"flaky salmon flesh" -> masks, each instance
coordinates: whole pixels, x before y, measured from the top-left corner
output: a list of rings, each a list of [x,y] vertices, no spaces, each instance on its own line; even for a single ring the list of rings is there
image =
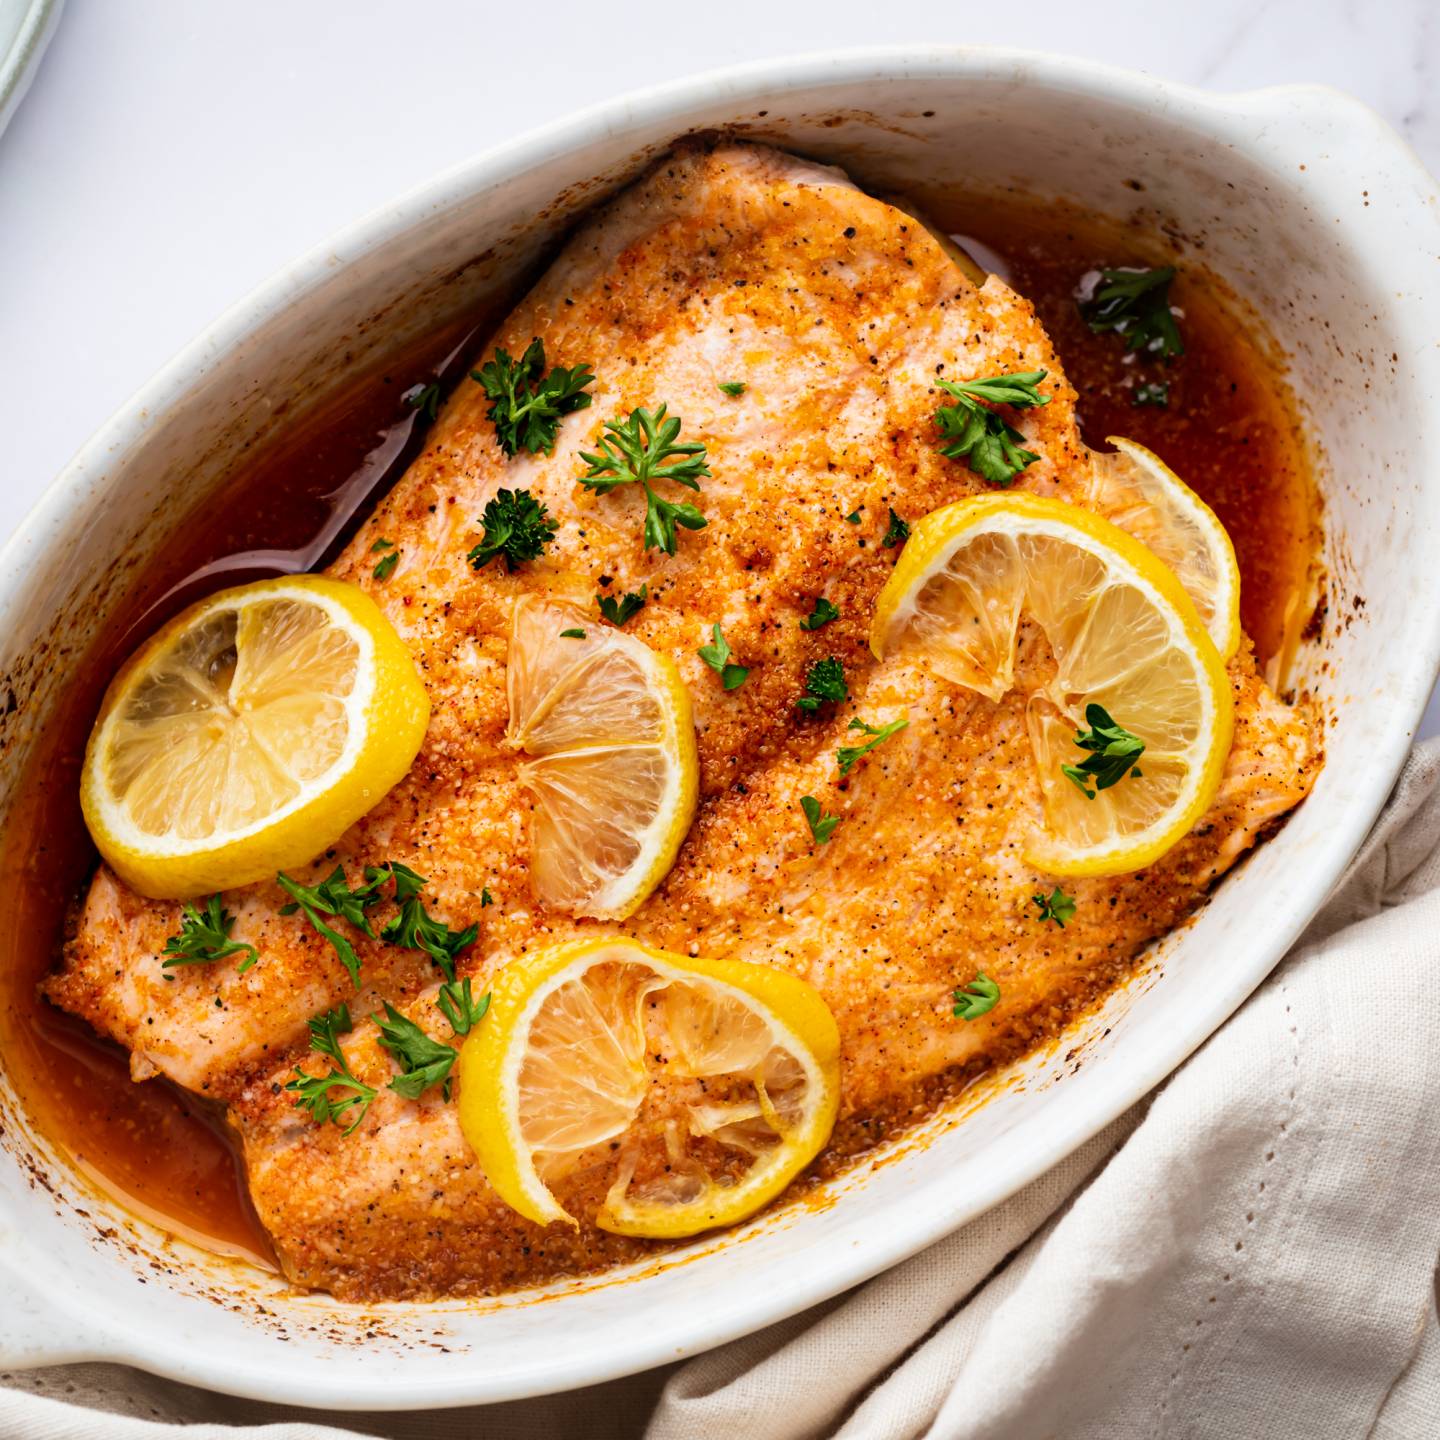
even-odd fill
[[[1079,502],[1087,468],[1072,390],[1030,305],[995,277],[974,285],[920,223],[831,171],[757,145],[726,143],[675,153],[588,221],[491,342],[517,356],[538,336],[552,365],[594,367],[593,405],[564,418],[553,454],[503,454],[480,385],[462,381],[412,466],[330,571],[369,590],[411,649],[434,704],[427,739],[408,776],[300,879],[397,860],[426,876],[429,908],[456,929],[477,923],[480,938],[459,960],[477,995],[513,956],[573,937],[619,931],[676,952],[780,965],[820,988],[842,1032],[842,1114],[818,1175],[911,1124],[987,1068],[1024,1052],[1126,976],[1142,947],[1190,914],[1219,875],[1307,793],[1321,761],[1310,720],[1279,702],[1258,676],[1248,642],[1229,666],[1238,724],[1221,791],[1202,823],[1145,872],[1066,882],[1077,908],[1066,929],[1036,922],[1031,896],[1051,885],[1020,858],[1042,811],[1020,694],[994,704],[899,659],[877,664],[866,645],[874,603],[898,552],[882,545],[891,509],[911,519],[984,488],[972,471],[936,451],[937,381],[1045,369],[1050,403],[1019,418],[1033,462],[1023,488]],[[346,1000],[358,1021],[344,1048],[356,1075],[379,1088],[396,1072],[368,1017],[388,1001],[448,1043],[428,956],[357,936],[364,991],[273,882],[224,895],[261,962],[241,973],[239,958],[163,971],[160,952],[179,927],[179,904],[140,899],[101,867],[45,994],[129,1050],[135,1080],[161,1075],[223,1107],[240,1141],[253,1203],[291,1280],[360,1300],[487,1294],[634,1258],[654,1246],[593,1228],[537,1227],[506,1208],[486,1183],[438,1086],[410,1101],[385,1088],[356,1131],[312,1123],[283,1086],[306,1056],[307,1019]],[[624,924],[567,918],[536,904],[528,873],[530,801],[505,736],[507,636],[516,598],[540,591],[585,605],[644,586],[650,599],[626,630],[677,661],[693,698],[701,769],[699,812],[669,877]],[[633,484],[599,496],[577,484],[604,420],[663,403],[706,448],[710,476],[695,499],[708,525],[682,534],[674,557],[642,548],[643,496]],[[515,569],[467,564],[486,502],[502,488],[530,490],[560,524],[543,557]],[[834,761],[851,721],[906,712],[911,723],[842,779]],[[796,709],[810,665],[832,654],[843,661],[852,699],[809,717]],[[953,1019],[951,991],[981,969],[1000,984],[1005,1003],[973,1024]],[[695,654],[717,621],[749,681],[727,692]],[[573,1215],[592,1215],[611,1178],[603,1166],[569,1177],[557,1192]],[[827,845],[813,846],[797,805],[810,794],[843,820]],[[383,536],[400,550],[394,573],[377,583],[371,545]],[[841,617],[816,633],[799,626],[823,594]],[[739,379],[749,387],[738,403],[717,387]]]

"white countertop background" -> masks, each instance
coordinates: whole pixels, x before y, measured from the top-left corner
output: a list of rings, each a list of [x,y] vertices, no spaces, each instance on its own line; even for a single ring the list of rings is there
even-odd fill
[[[1433,171],[1440,167],[1440,0],[1210,0],[1204,7],[1117,0],[1100,7],[1067,0],[1028,0],[1024,5],[916,0],[547,0],[69,0],[52,44],[0,145],[0,536],[8,536],[43,489],[93,431],[190,338],[257,283],[337,229],[435,172],[542,122],[626,90],[729,63],[809,50],[909,41],[1015,45],[1087,56],[1223,91],[1292,82],[1326,82],[1364,99],[1410,140]],[[1440,733],[1440,700],[1432,698],[1422,733]]]

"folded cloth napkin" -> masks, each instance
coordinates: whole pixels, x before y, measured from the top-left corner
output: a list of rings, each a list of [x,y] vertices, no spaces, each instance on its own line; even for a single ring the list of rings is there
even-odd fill
[[[164,1436],[329,1440],[360,1434],[412,1437],[648,1436],[650,1440],[804,1440],[808,1437],[1106,1437],[1323,1438],[1440,1436],[1440,1342],[1435,1288],[1440,1239],[1440,740],[1415,750],[1375,831],[1300,944],[1242,1010],[1157,1092],[1017,1196],[920,1255],[830,1303],[685,1364],[565,1395],[505,1405],[421,1414],[324,1415],[220,1397],[113,1366],[84,1365],[0,1376],[0,1437],[8,1440],[155,1440]]]

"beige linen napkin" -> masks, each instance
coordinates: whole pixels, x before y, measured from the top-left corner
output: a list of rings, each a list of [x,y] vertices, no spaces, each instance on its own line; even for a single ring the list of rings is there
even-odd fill
[[[85,1365],[0,1376],[0,1440],[155,1440],[164,1436],[329,1440],[355,1434],[407,1437],[648,1437],[652,1440],[798,1440],[816,1436],[1117,1439],[1128,1437],[1381,1437],[1440,1437],[1440,1338],[1434,1289],[1440,1217],[1440,740],[1412,754],[1380,823],[1322,914],[1267,984],[1159,1091],[1019,1195],[917,1257],[833,1302],[678,1367],[542,1400],[448,1412],[326,1416],[216,1396],[113,1366]]]

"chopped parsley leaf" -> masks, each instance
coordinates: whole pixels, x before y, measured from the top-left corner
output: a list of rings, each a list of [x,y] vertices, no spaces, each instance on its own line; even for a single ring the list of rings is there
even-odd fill
[[[535,337],[517,363],[502,349],[497,349],[494,358],[469,376],[481,385],[491,402],[487,416],[495,425],[497,439],[506,455],[512,457],[521,451],[553,453],[560,420],[568,414],[591,406],[593,396],[583,392],[596,379],[589,365],[583,364],[572,368],[556,367],[546,373],[546,357],[542,341]]]
[[[800,709],[813,712],[825,703],[837,703],[847,699],[848,689],[844,678],[843,665],[838,658],[830,657],[816,662],[810,668],[806,678],[806,691],[797,702]]]
[[[248,952],[235,973],[242,974],[258,961],[258,952],[254,945],[229,938],[236,917],[222,907],[221,894],[215,893],[205,903],[203,911],[189,901],[183,903],[180,931],[168,938],[162,953],[162,968],[208,963],[236,954]]]
[[[749,673],[749,669],[731,662],[731,648],[723,636],[720,624],[716,623],[712,626],[713,643],[698,648],[697,653],[704,663],[720,676],[723,688],[727,691],[735,690],[744,683]]]
[[[1125,267],[1101,269],[1099,283],[1090,299],[1079,303],[1081,315],[1093,333],[1113,332],[1122,336],[1127,349],[1147,352],[1165,360],[1184,354],[1184,344],[1170,307],[1169,288],[1177,272],[1169,266],[1150,269]]]
[[[643,584],[639,592],[628,592],[618,598],[598,593],[595,598],[602,617],[610,623],[618,627],[622,626],[645,605],[648,598],[648,584]]]
[[[491,998],[489,991],[476,1002],[473,997],[470,977],[456,982],[447,982],[441,985],[437,998],[437,1005],[445,1016],[455,1033],[464,1036],[487,1014]]]
[[[1141,775],[1137,763],[1146,748],[1143,740],[1116,723],[1102,706],[1093,702],[1087,706],[1085,718],[1090,730],[1077,732],[1074,743],[1091,754],[1078,766],[1062,765],[1061,771],[1092,801],[1098,792],[1112,787],[1127,775]]]
[[[482,514],[483,535],[481,541],[468,552],[467,559],[477,572],[498,555],[504,555],[508,570],[513,572],[519,564],[538,558],[553,539],[559,527],[543,502],[537,501],[529,491],[500,489],[487,503]]]
[[[1167,408],[1169,399],[1169,384],[1165,382],[1147,382],[1136,385],[1132,393],[1132,405],[1139,407]]]
[[[559,632],[560,638],[586,638],[587,633],[584,628],[574,627],[563,630]]]
[[[385,1017],[371,1015],[380,1032],[380,1043],[402,1065],[402,1074],[391,1079],[388,1087],[407,1099],[418,1099],[424,1090],[435,1084],[442,1084],[444,1099],[450,1099],[450,1072],[459,1054],[454,1048],[431,1039],[422,1028],[384,1001]]]
[[[392,549],[380,559],[373,569],[373,578],[378,581],[385,581],[395,569],[401,554],[400,550]]]
[[[624,484],[640,483],[646,496],[646,514],[643,529],[644,547],[675,555],[677,546],[677,526],[694,531],[705,527],[707,520],[694,504],[670,502],[655,492],[652,482],[668,480],[698,492],[700,478],[709,476],[704,445],[698,442],[677,442],[682,423],[679,417],[667,417],[667,407],[663,403],[654,411],[639,407],[623,420],[606,420],[597,452],[580,452],[580,457],[589,467],[579,484],[601,496]]]
[[[860,731],[872,737],[866,744],[853,747],[840,747],[836,753],[841,775],[846,775],[860,759],[892,736],[908,726],[908,717],[903,717],[880,727],[874,727],[859,719],[851,719],[848,729]]]
[[[745,382],[721,382],[718,387],[723,393],[733,398],[737,398],[746,392],[747,386]]]
[[[809,631],[814,631],[839,618],[841,612],[833,603],[822,597],[816,597],[811,614],[799,621],[800,628]]]
[[[999,1001],[1001,993],[997,983],[979,971],[975,979],[966,986],[958,987],[952,992],[954,1001],[953,1017],[968,1021],[973,1020],[989,1012]]]
[[[1031,902],[1039,908],[1039,922],[1043,923],[1053,921],[1061,930],[1073,916],[1076,909],[1076,901],[1057,887],[1047,896],[1039,892],[1031,896]]]
[[[1048,372],[1039,370],[1031,372],[1017,372],[960,383],[938,381],[939,387],[953,397],[956,403],[936,410],[934,418],[941,431],[940,452],[948,458],[965,460],[969,468],[988,483],[1007,488],[1018,474],[1040,457],[1020,444],[1026,438],[989,405],[1004,404],[1016,409],[1035,408],[1049,403],[1050,397],[1041,394],[1037,388]]]
[[[348,1009],[344,1003],[307,1021],[310,1034],[310,1049],[329,1058],[337,1066],[322,1076],[313,1076],[296,1066],[292,1080],[283,1088],[296,1093],[295,1106],[306,1109],[316,1123],[339,1122],[351,1110],[358,1106],[358,1112],[342,1133],[347,1136],[360,1124],[377,1094],[375,1089],[359,1081],[347,1065],[338,1036],[353,1029]],[[337,1099],[332,1097],[332,1091],[348,1092]]]
[[[889,511],[889,524],[886,532],[881,541],[882,548],[891,548],[902,545],[907,541],[910,535],[910,528],[907,522],[891,507]]]
[[[821,805],[813,796],[807,795],[800,798],[800,805],[810,831],[814,843],[818,845],[826,843],[831,837],[840,820],[838,816],[824,814]]]

